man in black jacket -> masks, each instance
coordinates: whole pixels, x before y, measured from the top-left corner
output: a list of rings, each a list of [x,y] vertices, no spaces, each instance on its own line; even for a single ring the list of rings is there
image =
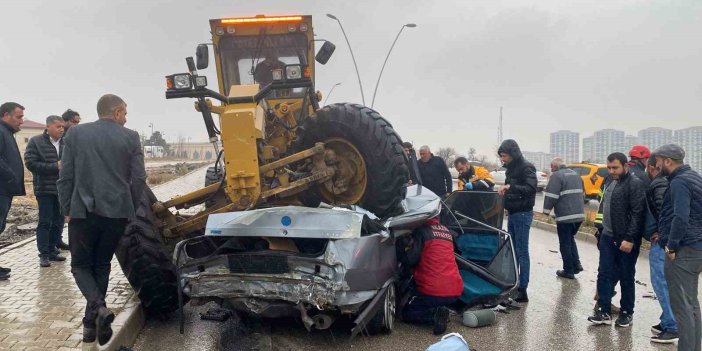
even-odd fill
[[[419,171],[423,186],[435,193],[438,197],[443,197],[452,192],[452,177],[445,162],[441,157],[435,156],[432,154],[428,146],[424,145],[419,150],[420,158],[418,165]]]
[[[39,218],[36,231],[37,235],[37,245],[39,253],[41,267],[50,267],[50,261],[65,261],[65,257],[59,255],[57,245],[61,240],[64,223],[64,218],[61,213],[56,185],[59,175],[59,170],[61,166],[60,159],[63,146],[64,120],[58,116],[52,115],[46,118],[46,128],[42,134],[32,137],[27,145],[25,152],[25,166],[33,173],[33,187],[39,209]]]
[[[599,236],[598,245],[600,253],[597,282],[598,308],[588,319],[594,325],[611,325],[611,304],[614,282],[618,277],[621,287],[621,309],[615,324],[620,327],[629,327],[633,320],[635,293],[635,267],[640,248],[646,213],[646,202],[645,187],[642,181],[629,172],[626,155],[622,153],[613,153],[608,156],[607,163],[609,175],[603,183],[602,187],[603,197],[601,202],[602,222],[602,231]]]
[[[145,186],[145,174],[143,154],[138,133],[123,127],[127,119],[127,105],[119,96],[108,94],[100,98],[97,105],[98,121],[73,126],[65,136],[58,187],[59,199],[63,214],[68,216],[72,274],[87,303],[83,324],[83,341],[92,343],[97,337],[99,345],[104,345],[112,336],[111,324],[115,315],[106,307],[105,298],[108,286],[112,257],[129,219],[134,217],[136,208]]]
[[[515,302],[528,302],[527,288],[529,281],[530,261],[528,244],[536,193],[537,181],[535,167],[529,162],[525,160],[517,143],[511,139],[506,139],[498,149],[498,154],[502,162],[507,169],[506,174],[505,184],[499,188],[498,193],[504,197],[504,207],[508,213],[508,231],[513,237],[519,269],[519,286]]]
[[[18,132],[24,121],[24,107],[14,102],[8,102],[0,105],[0,234],[4,231],[13,196],[21,196],[26,194],[24,186],[24,168],[19,150],[15,139],[13,135]],[[0,267],[0,280],[5,280],[9,278],[11,269]]]

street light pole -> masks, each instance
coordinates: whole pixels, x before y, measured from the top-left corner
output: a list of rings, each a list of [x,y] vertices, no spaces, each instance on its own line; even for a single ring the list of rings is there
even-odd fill
[[[388,52],[385,59],[378,77],[374,91],[371,106],[371,108],[373,108],[376,95],[380,80],[385,67],[391,53],[404,28],[407,27],[412,28],[416,27],[416,24],[412,23],[408,23],[408,24],[403,25],[399,31]]]
[[[153,123],[149,123],[149,127],[151,128],[151,134],[150,139],[153,135]]]
[[[330,89],[324,100],[323,105],[323,106],[327,106],[326,105],[327,100],[335,88],[337,86],[342,84],[340,83],[335,83]]]
[[[353,51],[350,44],[349,40],[341,23],[339,19],[333,15],[331,14],[327,14],[327,17],[336,20],[339,25],[343,35],[346,41],[351,54],[357,76],[363,104],[365,107],[365,99],[363,91],[361,79]]]

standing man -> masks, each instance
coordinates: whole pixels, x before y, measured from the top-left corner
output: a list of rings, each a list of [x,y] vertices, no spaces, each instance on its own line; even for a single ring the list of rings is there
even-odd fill
[[[648,236],[651,243],[649,255],[649,263],[651,282],[658,301],[662,310],[659,323],[650,329],[656,334],[651,337],[651,341],[657,343],[673,343],[678,340],[678,333],[677,324],[670,303],[668,287],[664,273],[665,259],[666,254],[663,248],[658,243],[660,237],[659,233],[658,224],[665,194],[669,186],[667,179],[656,165],[656,160],[654,156],[648,158],[646,171],[647,175],[650,180],[649,186],[646,192],[646,196],[648,211],[644,239]]]
[[[635,267],[639,252],[644,227],[646,206],[645,187],[642,181],[629,172],[626,156],[622,153],[612,153],[607,158],[607,166],[609,175],[603,183],[603,198],[601,204],[601,208],[603,216],[602,224],[603,228],[599,237],[598,246],[600,254],[597,280],[598,310],[587,319],[594,325],[611,325],[611,305],[614,283],[618,277],[621,289],[620,312],[614,325],[621,327],[628,327],[632,324],[633,318],[635,298]]]
[[[698,292],[699,275],[702,271],[702,177],[688,165],[683,164],[685,153],[681,147],[669,143],[656,149],[653,154],[662,173],[668,177],[669,187],[665,194],[660,214],[659,227],[660,238],[657,243],[666,249],[667,257],[664,268],[670,296],[670,302],[679,330],[678,350],[701,350],[702,330]]]
[[[17,103],[13,102],[8,102],[0,105],[0,233],[2,233],[6,227],[6,222],[14,195],[15,196],[22,196],[26,194],[24,186],[24,168],[19,150],[14,136],[19,130],[24,121],[24,107]],[[10,276],[11,269],[0,267],[0,280],[7,280]]]
[[[575,275],[583,270],[580,260],[575,236],[584,219],[583,183],[580,175],[571,169],[565,168],[564,161],[560,158],[554,158],[550,164],[552,173],[545,191],[543,213],[548,214],[554,209],[560,248],[563,262],[563,269],[556,272],[557,276],[569,279],[575,279]]]
[[[69,128],[80,123],[81,119],[79,113],[70,109],[67,109],[61,116],[65,123],[65,132],[67,132]]]
[[[33,187],[39,208],[39,219],[37,227],[37,245],[39,253],[41,267],[50,267],[50,261],[66,261],[65,257],[60,256],[57,247],[58,242],[60,242],[64,225],[64,219],[60,208],[56,183],[58,179],[61,165],[60,159],[63,149],[64,120],[60,117],[52,115],[46,118],[46,128],[43,134],[32,137],[25,150],[25,166],[33,173]]]
[[[430,149],[426,144],[419,149],[420,159],[418,163],[419,173],[423,186],[435,193],[439,197],[443,197],[452,192],[452,177],[445,162],[441,157],[435,156],[431,153]]]
[[[493,186],[495,185],[493,177],[487,169],[481,166],[473,165],[464,157],[458,157],[454,162],[455,169],[459,172],[457,190],[466,190],[489,191],[493,190]]]
[[[414,149],[412,143],[408,142],[403,142],[403,149],[408,159],[409,163],[410,177],[410,181],[409,185],[415,184],[419,184],[414,164],[412,164],[416,161],[416,154]]]
[[[77,285],[87,301],[83,323],[83,342],[93,342],[97,337],[99,345],[104,345],[112,336],[111,324],[115,315],[106,308],[105,297],[107,290],[112,258],[119,240],[124,232],[128,219],[134,217],[137,204],[145,185],[145,173],[143,156],[138,133],[123,127],[127,120],[127,105],[119,96],[108,94],[101,97],[97,104],[99,121],[73,126],[65,138],[58,189],[60,203],[63,214],[68,217],[72,272]]]
[[[519,286],[515,301],[520,302],[529,302],[527,291],[529,280],[530,265],[529,248],[528,244],[535,200],[537,183],[535,167],[529,162],[525,160],[516,141],[507,138],[498,149],[498,154],[503,165],[507,168],[506,173],[505,185],[501,186],[498,190],[499,195],[504,196],[504,206],[508,214],[508,231],[513,237],[515,244],[515,251],[519,267]]]
[[[633,174],[642,181],[647,188],[650,181],[648,176],[646,172],[647,164],[649,158],[651,154],[649,148],[644,145],[634,145],[629,152],[630,161],[628,163],[629,168],[629,172]]]

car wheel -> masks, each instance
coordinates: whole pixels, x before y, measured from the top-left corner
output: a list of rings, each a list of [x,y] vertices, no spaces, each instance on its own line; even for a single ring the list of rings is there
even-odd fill
[[[389,285],[385,295],[383,306],[377,311],[375,316],[368,322],[367,329],[370,335],[379,334],[387,334],[391,333],[394,326],[396,309],[396,299],[395,288],[394,283]]]

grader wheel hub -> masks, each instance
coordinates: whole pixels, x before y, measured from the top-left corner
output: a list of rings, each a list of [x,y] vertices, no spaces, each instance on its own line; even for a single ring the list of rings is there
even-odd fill
[[[333,179],[325,183],[320,189],[322,194],[327,200],[337,203],[355,204],[361,200],[365,192],[367,185],[367,172],[365,162],[361,154],[356,147],[346,140],[341,138],[333,138],[325,141],[325,163],[336,170]]]

